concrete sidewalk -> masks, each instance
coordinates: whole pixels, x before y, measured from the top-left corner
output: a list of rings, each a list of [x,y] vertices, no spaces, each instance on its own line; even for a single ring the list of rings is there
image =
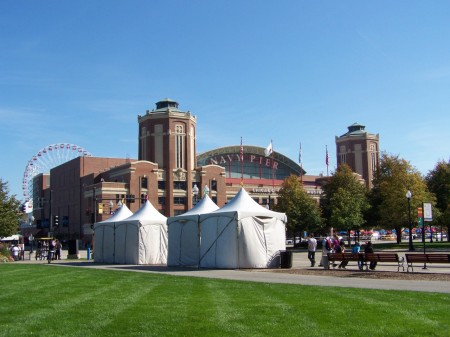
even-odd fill
[[[342,277],[307,275],[283,273],[278,271],[271,271],[255,269],[251,270],[198,269],[192,268],[176,268],[164,266],[134,265],[128,265],[106,264],[96,263],[92,260],[88,261],[86,251],[80,251],[80,260],[70,260],[66,259],[66,252],[62,251],[62,260],[53,261],[49,266],[58,266],[92,268],[108,270],[114,270],[163,274],[177,276],[199,277],[208,278],[258,282],[269,283],[298,284],[304,285],[319,286],[347,287],[369,289],[398,290],[450,293],[450,282],[442,281],[426,281],[387,279],[377,279],[354,277]],[[306,252],[293,252],[293,269],[310,269],[310,264],[307,258]],[[418,265],[417,270],[428,273],[443,273],[450,274],[450,265],[433,265],[432,267],[424,271]],[[397,272],[397,266],[392,264],[380,264],[377,269],[385,271]],[[15,263],[29,263],[48,264],[46,260],[37,260],[33,259],[21,261]],[[357,271],[357,267],[350,264],[347,269],[353,268]],[[405,274],[406,272],[406,261],[405,263]]]

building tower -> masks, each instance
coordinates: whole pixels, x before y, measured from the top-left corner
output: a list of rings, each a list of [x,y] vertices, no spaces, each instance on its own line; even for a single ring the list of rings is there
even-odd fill
[[[138,159],[158,164],[158,189],[159,201],[165,210],[165,214],[175,214],[186,211],[186,205],[191,204],[193,175],[193,171],[196,165],[196,116],[192,115],[189,111],[185,112],[179,110],[179,103],[167,98],[156,103],[156,109],[149,111],[143,116],[138,116],[139,132],[139,142]]]
[[[371,134],[365,131],[365,126],[355,123],[348,127],[348,132],[340,136],[341,137],[335,136],[337,159],[337,165],[346,164],[356,173],[360,174],[365,181],[368,188],[372,188],[372,182],[374,175],[379,163],[379,134]]]

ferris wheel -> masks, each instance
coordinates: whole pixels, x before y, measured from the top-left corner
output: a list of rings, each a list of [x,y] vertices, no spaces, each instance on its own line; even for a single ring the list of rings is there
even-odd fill
[[[82,147],[73,144],[63,143],[58,143],[53,145],[49,145],[43,148],[28,161],[23,177],[22,188],[25,202],[32,203],[33,201],[33,178],[40,173],[49,173],[51,169],[75,158],[81,156],[93,156]]]

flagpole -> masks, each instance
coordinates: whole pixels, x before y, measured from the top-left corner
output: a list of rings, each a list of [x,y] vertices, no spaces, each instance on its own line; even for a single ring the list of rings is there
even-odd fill
[[[328,149],[326,144],[326,158],[327,174],[328,177],[329,173],[329,169],[328,171],[329,166],[329,162]]]
[[[302,149],[301,142],[299,142],[299,157],[300,173],[300,180],[302,184],[303,181],[303,177],[302,160]]]
[[[272,150],[271,154],[272,160],[271,159],[272,171],[272,186],[274,190],[274,156],[273,143],[271,139],[271,146]]]
[[[241,137],[240,151],[241,167],[241,186],[242,188],[244,184],[243,182],[244,172],[243,168],[244,152],[242,139],[242,135]]]

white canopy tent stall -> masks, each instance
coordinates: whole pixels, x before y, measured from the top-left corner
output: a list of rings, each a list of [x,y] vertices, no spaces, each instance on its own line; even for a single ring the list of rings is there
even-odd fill
[[[13,242],[17,241],[17,244],[19,241],[23,236],[19,234],[16,234],[8,237],[0,237],[0,241],[5,242]]]
[[[168,218],[168,266],[185,266],[198,267],[200,254],[200,238],[199,215],[212,212],[220,208],[210,199],[209,195],[205,195],[193,208],[184,214]]]
[[[147,264],[158,265],[167,263],[167,247],[168,243],[167,228],[167,218],[154,208],[152,204],[147,200],[143,206],[135,213],[122,221],[116,223],[115,248],[115,263],[124,264]]]
[[[286,235],[285,230],[287,219],[286,214],[271,211],[255,202],[242,187],[238,194],[228,203],[218,210],[211,213],[200,215],[201,240],[200,247],[200,268],[226,268],[230,269],[241,268],[272,268],[279,267],[279,259],[280,251],[286,250],[285,239]]]
[[[114,263],[115,247],[115,239],[114,241],[116,226],[116,222],[123,220],[129,217],[133,214],[124,203],[110,218],[101,222],[94,224],[94,258],[95,262],[106,263]]]

